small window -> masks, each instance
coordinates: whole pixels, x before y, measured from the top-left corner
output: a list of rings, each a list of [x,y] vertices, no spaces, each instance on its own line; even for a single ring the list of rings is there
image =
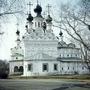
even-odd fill
[[[18,59],[18,57],[15,58]]]
[[[56,64],[54,64],[54,70],[57,71],[58,69],[58,65]]]
[[[72,58],[72,53],[71,56]]]
[[[66,56],[69,57],[69,54]]]
[[[73,69],[74,71],[74,66]]]
[[[35,21],[35,27],[37,27],[37,23]]]
[[[48,71],[48,64],[43,64],[43,71]]]
[[[77,58],[77,53],[76,56]]]
[[[69,66],[68,69],[69,71]]]
[[[84,67],[82,67],[82,70],[84,70]]]
[[[28,64],[28,71],[32,71],[33,67],[32,69],[32,64]]]
[[[62,69],[63,71],[63,66]]]
[[[61,53],[60,56],[61,58]]]
[[[40,27],[40,22],[38,22],[38,27]]]

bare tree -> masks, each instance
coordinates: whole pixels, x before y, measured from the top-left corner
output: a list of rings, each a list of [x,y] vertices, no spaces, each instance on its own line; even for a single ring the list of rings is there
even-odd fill
[[[25,7],[24,6],[25,6],[24,4],[25,4],[25,0],[0,0],[0,24],[4,22],[4,20],[10,20],[8,18],[11,18],[9,17],[10,15],[17,16],[15,14],[22,14],[23,13]],[[3,35],[3,32],[1,32],[1,30],[0,30],[0,35]],[[1,28],[0,29],[1,29]]]
[[[0,78],[8,78],[9,68],[8,62],[0,60]]]
[[[55,20],[55,22],[63,24],[62,25],[62,27],[59,27],[64,30],[75,40],[80,44],[81,49],[83,57],[83,62],[85,63],[85,67],[90,71],[90,37],[89,39],[90,33],[90,7],[89,9],[90,5],[90,1],[88,0],[80,0],[78,5],[72,6],[72,4],[70,4],[70,2],[67,4],[62,4],[61,8],[60,9],[61,14],[60,16],[61,20],[59,21]],[[82,2],[81,4],[79,3]]]

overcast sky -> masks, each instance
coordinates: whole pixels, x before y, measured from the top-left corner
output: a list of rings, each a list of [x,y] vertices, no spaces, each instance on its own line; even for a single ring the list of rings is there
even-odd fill
[[[5,32],[3,36],[0,36],[0,59],[5,59],[10,60],[10,54],[11,56],[10,48],[12,48],[17,44],[15,43],[16,37],[16,33],[15,33],[17,29],[17,25],[16,27],[17,22],[19,22],[19,29],[21,33],[21,37],[25,32],[25,26],[27,15],[23,15],[25,16],[21,17],[22,21],[20,20],[21,19],[17,20],[18,18],[17,18],[13,16],[9,16],[9,22],[7,19],[6,23],[4,22],[5,23],[1,23],[1,25],[0,30]],[[54,15],[54,17],[57,17],[58,11],[59,7],[60,9],[60,4],[63,3],[67,3],[68,1],[72,1],[72,4],[75,4],[77,0],[38,0],[42,7],[43,11],[43,12],[47,10],[46,5],[49,4],[52,6],[51,10]],[[32,15],[35,16],[35,14],[33,10],[35,8],[37,0],[29,0],[25,0],[24,4],[25,6],[25,14],[28,10],[27,3],[30,1],[33,3],[32,11]],[[57,37],[60,30],[56,28],[54,28],[54,32]],[[65,35],[64,38],[65,38],[69,37]],[[18,15],[16,15],[17,17],[18,17]],[[66,39],[65,39],[66,41],[68,40]],[[20,17],[20,14],[19,16]]]

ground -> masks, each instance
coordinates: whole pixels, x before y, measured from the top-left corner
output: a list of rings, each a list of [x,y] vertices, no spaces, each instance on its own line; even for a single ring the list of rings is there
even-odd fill
[[[66,80],[62,79],[1,79],[0,82],[0,90],[90,90],[90,81],[82,81],[72,80],[66,79],[68,80],[64,79]]]

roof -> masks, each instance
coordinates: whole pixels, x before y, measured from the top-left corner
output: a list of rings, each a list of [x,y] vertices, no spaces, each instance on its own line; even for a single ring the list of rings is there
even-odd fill
[[[38,53],[34,55],[30,58],[33,59],[45,59],[43,60],[50,59],[56,59],[56,58],[44,53]]]
[[[72,43],[66,44],[66,41],[65,43],[62,39],[62,41],[58,42],[58,49],[63,48],[72,48],[77,49],[75,45],[75,44]]]
[[[11,55],[12,57],[19,56],[24,57],[24,55],[19,53],[13,53],[15,54]]]
[[[82,61],[82,59],[77,57],[65,57],[67,58],[63,57],[61,58],[59,57],[58,56],[57,60],[63,62],[73,62]]]

